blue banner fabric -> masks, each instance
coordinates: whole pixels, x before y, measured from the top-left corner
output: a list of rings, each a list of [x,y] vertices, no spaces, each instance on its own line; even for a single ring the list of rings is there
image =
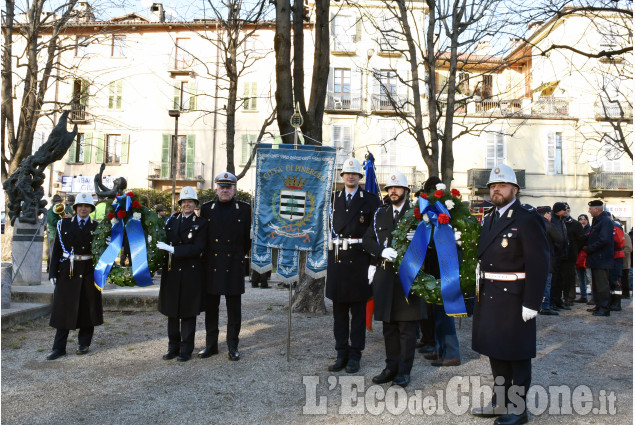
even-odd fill
[[[328,215],[335,163],[335,149],[330,147],[311,146],[303,145],[294,150],[292,145],[281,145],[259,144],[257,154],[254,235],[252,243],[252,268],[261,273],[271,270],[271,248],[278,248],[277,272],[286,283],[298,280],[299,266],[299,251],[307,251],[306,274],[316,278],[325,276],[328,256]]]

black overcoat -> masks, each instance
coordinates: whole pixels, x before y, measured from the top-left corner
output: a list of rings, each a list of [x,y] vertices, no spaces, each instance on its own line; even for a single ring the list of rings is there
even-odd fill
[[[379,208],[376,212],[373,222],[364,235],[363,248],[375,258],[378,264],[373,281],[373,295],[375,303],[375,309],[374,314],[375,320],[387,322],[406,321],[414,321],[426,318],[425,303],[416,295],[410,292],[406,301],[397,272],[394,268],[392,262],[382,260],[381,254],[384,248],[391,246],[392,238],[392,232],[397,225],[393,221],[393,206],[389,204]],[[411,206],[407,200],[398,217],[398,221]]]
[[[201,208],[201,217],[208,220],[207,239],[207,246],[204,254],[206,290],[207,294],[214,295],[239,295],[245,293],[245,255],[249,252],[251,245],[250,235],[251,221],[251,208],[249,204],[233,199],[231,201],[223,203],[216,200],[205,203]]]
[[[372,289],[368,282],[368,267],[370,263],[370,255],[363,249],[362,243],[352,245],[346,250],[339,249],[338,262],[335,261],[335,250],[329,251],[326,286],[326,297],[336,302],[345,303],[350,303],[366,301],[372,294]],[[333,204],[332,221],[332,231],[340,238],[362,239],[367,229],[372,223],[374,213],[381,203],[376,195],[359,188],[352,198],[350,206],[346,208],[346,190],[336,192]]]
[[[203,279],[203,271],[202,253],[205,248],[206,240],[207,220],[200,218],[193,214],[186,218],[179,213],[170,217],[166,224],[167,243],[175,247],[171,262],[171,266],[168,270],[169,254],[165,255],[163,264],[158,304],[158,311],[171,318],[187,318],[194,317],[200,313],[202,309]]]
[[[60,233],[56,233],[50,264],[49,278],[57,278],[54,293],[50,326],[59,329],[69,329],[85,328],[103,324],[102,292],[96,287],[94,279],[94,269],[93,260],[75,261],[73,277],[70,277],[70,261],[63,257],[64,252],[60,237],[67,252],[73,251],[74,255],[91,255],[91,249],[92,235],[98,224],[88,217],[83,229],[79,228],[77,216],[61,220]]]
[[[479,353],[496,359],[509,361],[530,359],[536,356],[536,319],[522,321],[522,306],[539,311],[544,292],[550,261],[550,252],[543,219],[532,207],[523,207],[517,199],[491,229],[490,225],[495,208],[485,217],[479,240],[478,257],[482,272],[519,272],[526,273],[526,279],[514,281],[480,280],[480,292],[474,308],[472,340],[472,348]]]

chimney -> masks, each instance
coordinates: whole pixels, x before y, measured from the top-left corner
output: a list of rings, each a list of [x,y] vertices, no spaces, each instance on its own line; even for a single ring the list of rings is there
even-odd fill
[[[479,41],[478,42],[475,49],[475,54],[481,56],[491,56],[492,54],[492,47],[490,41],[487,39]]]
[[[76,7],[77,13],[77,18],[76,18],[78,22],[94,22],[95,18],[94,13],[92,8],[88,2],[78,2]]]
[[[545,22],[541,21],[535,21],[530,23],[529,23],[528,27],[529,31],[529,36],[533,35],[542,25]]]
[[[162,3],[153,3],[150,9],[150,16],[149,20],[152,22],[165,22],[165,11],[163,7]]]

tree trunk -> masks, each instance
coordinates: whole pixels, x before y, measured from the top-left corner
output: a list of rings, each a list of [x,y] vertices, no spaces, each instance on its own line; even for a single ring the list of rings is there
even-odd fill
[[[301,251],[299,258],[299,280],[298,285],[292,299],[292,311],[297,312],[326,314],[327,310],[324,301],[325,278],[315,279],[305,274],[306,258],[306,251]]]
[[[291,28],[290,11],[290,0],[278,0],[276,3],[276,32],[274,40],[274,46],[276,58],[276,89],[275,96],[277,108],[277,120],[280,133],[281,133],[283,142],[292,144],[294,128],[290,125],[290,119],[294,111],[292,86],[291,63],[290,52],[291,54],[291,41],[290,32]]]

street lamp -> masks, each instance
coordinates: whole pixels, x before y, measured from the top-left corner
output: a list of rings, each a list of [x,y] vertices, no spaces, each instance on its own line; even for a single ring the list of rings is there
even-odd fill
[[[174,136],[172,137],[171,148],[171,167],[172,193],[172,208],[171,213],[174,213],[175,209],[176,185],[176,171],[177,151],[178,129],[178,120],[180,116],[180,108],[175,110],[169,110],[168,112],[170,117],[175,117],[175,125]]]

